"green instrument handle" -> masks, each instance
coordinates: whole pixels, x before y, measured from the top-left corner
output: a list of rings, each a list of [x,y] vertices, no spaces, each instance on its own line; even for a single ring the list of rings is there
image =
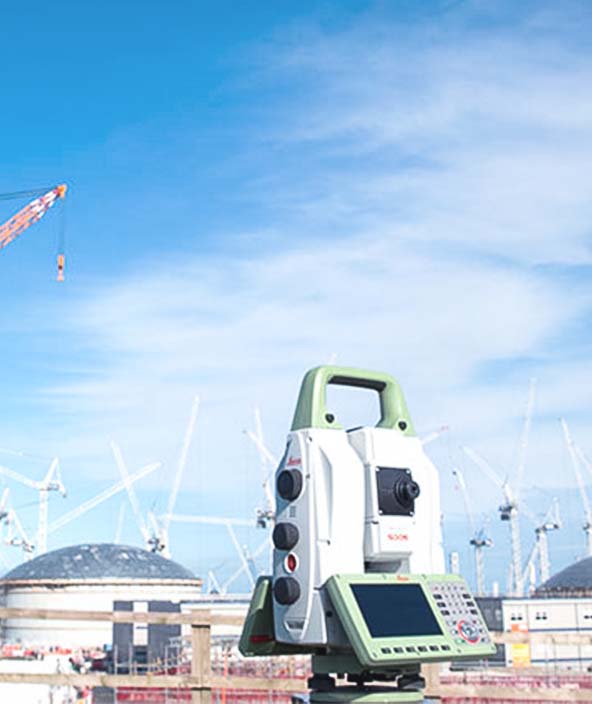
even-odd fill
[[[402,391],[397,381],[389,374],[353,368],[326,365],[309,370],[303,379],[291,430],[293,431],[305,428],[318,428],[341,429],[326,406],[326,388],[330,384],[375,390],[379,395],[381,416],[376,428],[397,429],[407,436],[414,436],[415,433]]]

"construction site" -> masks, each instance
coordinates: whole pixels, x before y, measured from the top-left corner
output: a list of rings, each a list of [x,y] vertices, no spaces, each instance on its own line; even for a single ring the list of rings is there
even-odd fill
[[[0,704],[495,704],[592,702],[592,447],[589,440],[592,327],[590,204],[591,7],[583,0],[526,2],[463,0],[318,3],[78,3],[8,8],[3,15],[4,169],[0,174],[0,251],[2,423],[0,427]]]

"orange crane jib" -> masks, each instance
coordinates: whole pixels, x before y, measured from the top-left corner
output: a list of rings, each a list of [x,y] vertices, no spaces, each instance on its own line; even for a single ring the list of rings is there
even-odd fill
[[[34,199],[14,215],[6,222],[0,225],[0,249],[2,249],[12,242],[30,226],[41,219],[46,212],[60,199],[65,198],[67,187],[64,183],[53,188],[46,193]],[[58,255],[58,270],[57,281],[64,281],[64,270],[65,258],[63,252]]]

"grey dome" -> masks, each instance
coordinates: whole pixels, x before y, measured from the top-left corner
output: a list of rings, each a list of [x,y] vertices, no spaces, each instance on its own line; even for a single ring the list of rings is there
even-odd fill
[[[571,565],[554,575],[539,587],[534,594],[537,596],[592,596],[592,557],[587,557]]]
[[[86,544],[67,547],[46,553],[20,565],[10,571],[2,578],[2,582],[15,581],[48,581],[112,579],[123,580],[129,579],[150,580],[173,580],[196,581],[195,575],[177,563],[161,556],[136,547],[105,543],[103,544]]]

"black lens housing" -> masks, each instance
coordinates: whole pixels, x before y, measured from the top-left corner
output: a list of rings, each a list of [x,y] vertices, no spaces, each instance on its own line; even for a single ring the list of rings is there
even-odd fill
[[[298,581],[292,577],[281,577],[275,581],[273,588],[274,597],[279,604],[284,605],[289,605],[294,603],[300,598],[301,590]]]
[[[279,474],[276,481],[276,486],[278,494],[284,499],[288,501],[295,500],[301,493],[303,485],[303,476],[301,471],[297,469],[291,469],[287,470],[282,470]]]
[[[273,531],[272,538],[275,547],[280,550],[290,550],[298,543],[299,537],[299,531],[297,526],[293,524],[285,522],[277,523]]]
[[[420,488],[418,484],[409,477],[400,476],[396,480],[393,487],[393,492],[398,503],[405,508],[411,507],[420,494]]]

